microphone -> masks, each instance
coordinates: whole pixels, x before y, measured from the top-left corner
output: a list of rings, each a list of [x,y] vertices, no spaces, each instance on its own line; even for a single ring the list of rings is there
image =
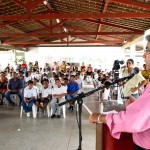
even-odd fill
[[[131,71],[131,73],[127,78],[126,82],[128,82],[134,75],[139,73],[139,69],[140,68],[136,67]]]
[[[140,68],[136,67],[131,71],[131,74],[135,74],[134,75],[139,73],[139,69]]]

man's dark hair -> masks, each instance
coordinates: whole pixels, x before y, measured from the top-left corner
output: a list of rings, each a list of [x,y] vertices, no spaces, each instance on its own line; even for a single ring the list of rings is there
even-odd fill
[[[68,78],[64,78],[65,81],[68,81]]]
[[[33,84],[33,82],[34,81],[30,80],[28,81],[28,85],[31,84]]]
[[[60,81],[60,79],[58,78],[56,78],[55,81]]]
[[[55,80],[60,77],[57,75],[56,75],[54,76]]]
[[[146,38],[147,41],[150,42],[150,35],[147,35]]]
[[[71,75],[70,78],[73,77],[75,78],[75,75]]]
[[[21,71],[18,72],[23,74],[23,71],[19,70]]]
[[[43,82],[45,81],[49,83],[49,80],[45,78],[44,77]]]
[[[132,62],[132,64],[134,64],[134,60],[132,59],[130,59],[126,60]]]

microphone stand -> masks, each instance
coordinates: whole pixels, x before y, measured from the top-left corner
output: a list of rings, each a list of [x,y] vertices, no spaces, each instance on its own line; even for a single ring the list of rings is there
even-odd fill
[[[79,113],[78,112],[79,119],[78,123],[79,129],[79,146],[77,150],[82,150],[82,120],[81,122],[82,118],[81,119],[82,110],[83,98],[84,98],[91,95],[97,91],[98,91],[105,88],[110,86],[119,82],[121,82],[127,79],[127,80],[131,79],[134,75],[133,74],[131,78],[131,75],[123,78],[121,78],[107,85],[103,85],[99,87],[96,89],[90,91],[86,93],[83,93],[83,92],[78,95],[78,96],[73,98],[70,100],[65,101],[57,105],[59,106],[59,107],[66,104],[67,103],[69,103],[71,101],[77,101],[78,105],[78,111]]]

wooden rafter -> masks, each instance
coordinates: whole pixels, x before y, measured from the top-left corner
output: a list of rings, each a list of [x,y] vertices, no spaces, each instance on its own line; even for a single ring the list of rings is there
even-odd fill
[[[25,37],[34,36],[38,37],[45,36],[52,36],[55,37],[60,36],[79,35],[135,35],[133,34],[138,35],[145,33],[143,32],[72,32],[66,33],[68,32],[64,33],[54,33],[51,35],[49,34],[51,33],[45,32],[47,33],[42,32],[44,33],[4,33],[0,34],[0,37]]]
[[[135,32],[139,31],[137,32],[140,32],[141,31],[142,33],[142,30],[136,29],[129,27],[127,27],[125,26],[112,23],[108,23],[104,21],[95,20],[91,19],[82,19],[88,22],[99,24],[101,24],[114,27],[127,30]]]
[[[78,41],[68,42],[70,41],[66,42],[67,41],[61,42],[45,42],[41,41],[27,42],[7,42],[7,44],[23,45],[32,45],[47,44],[57,44],[55,45],[60,44],[82,44],[93,43],[97,43],[101,44],[99,43],[108,44],[114,44],[114,43],[112,40],[111,42],[109,41],[107,42],[103,40],[98,42],[94,40],[95,41]]]
[[[103,0],[103,6],[102,13],[105,13],[106,12],[109,1],[110,0],[105,0],[107,1]],[[102,24],[99,24],[98,31],[99,33],[101,30]],[[97,34],[96,38],[97,40],[99,36]],[[101,18],[101,21],[103,21],[103,18]]]
[[[95,19],[106,18],[143,18],[141,19],[146,18],[150,18],[150,12],[141,13],[137,12],[134,12],[130,13],[77,13],[79,14],[75,13],[60,13],[44,14],[38,14],[22,15],[0,15],[0,20],[11,20],[9,21],[14,20],[37,20],[48,19],[46,20],[55,19],[87,19],[91,18]]]

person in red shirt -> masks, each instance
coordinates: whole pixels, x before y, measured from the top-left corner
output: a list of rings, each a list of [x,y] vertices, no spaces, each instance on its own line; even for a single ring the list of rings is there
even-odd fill
[[[27,66],[25,61],[21,64],[21,68],[24,73],[27,69]]]

